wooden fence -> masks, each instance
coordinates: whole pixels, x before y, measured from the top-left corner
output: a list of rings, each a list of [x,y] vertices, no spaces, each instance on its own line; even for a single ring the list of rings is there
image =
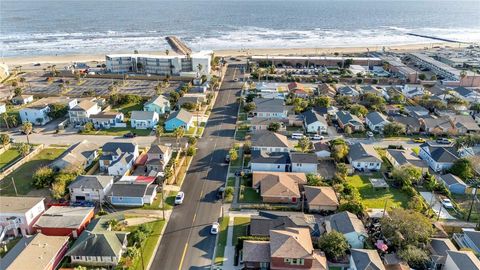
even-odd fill
[[[0,180],[3,180],[4,178],[22,165],[29,161],[39,153],[44,147],[44,145],[42,144],[40,145],[39,145],[32,151],[26,156],[15,163],[0,173]]]

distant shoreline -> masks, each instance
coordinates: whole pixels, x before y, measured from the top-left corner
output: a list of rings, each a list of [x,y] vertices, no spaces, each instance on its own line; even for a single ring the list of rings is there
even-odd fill
[[[435,43],[409,44],[401,45],[395,45],[389,46],[377,45],[357,47],[330,47],[308,48],[263,48],[241,49],[236,49],[214,50],[215,56],[227,57],[231,56],[236,57],[240,56],[263,55],[288,55],[292,56],[297,55],[332,55],[335,53],[344,54],[365,53],[369,48],[370,52],[381,51],[384,46],[387,51],[400,52],[406,52],[410,51],[423,50],[427,48],[438,47],[464,47],[468,45],[463,44],[444,42],[437,42]],[[82,62],[93,63],[105,61],[105,54],[118,53],[131,53],[128,51],[122,51],[120,52],[107,52],[103,54],[74,54],[64,55],[30,56],[3,57],[0,62],[5,63],[11,66],[28,65],[22,68],[32,69],[31,64],[38,63],[43,65],[37,69],[45,68],[45,65],[58,64],[66,65],[75,62]],[[165,51],[142,51],[139,53],[161,54],[165,54]]]

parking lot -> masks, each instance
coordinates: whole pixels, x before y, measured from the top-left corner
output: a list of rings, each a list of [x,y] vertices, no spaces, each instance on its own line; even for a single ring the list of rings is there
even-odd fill
[[[45,77],[31,76],[26,76],[28,86],[26,88],[25,93],[36,95],[56,95],[60,94],[61,90],[59,85],[63,83],[69,90],[64,94],[71,96],[81,96],[88,91],[94,91],[96,96],[107,96],[109,93],[108,87],[116,81],[117,85],[118,93],[123,94],[133,94],[143,96],[151,96],[155,95],[155,87],[160,82],[145,80],[127,80],[125,87],[122,80],[108,79],[88,78],[82,79],[82,83],[79,84],[74,78],[56,78],[53,82],[49,83]],[[164,92],[168,92],[179,87],[180,83],[181,82],[171,81],[169,87],[164,89]],[[67,81],[71,82],[67,86],[65,83]]]

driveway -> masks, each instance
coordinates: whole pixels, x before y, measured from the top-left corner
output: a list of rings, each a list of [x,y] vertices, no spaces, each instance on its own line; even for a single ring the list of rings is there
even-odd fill
[[[442,219],[444,219],[455,220],[456,218],[450,215],[446,209],[442,207],[442,205],[437,196],[436,195],[432,200],[432,196],[434,196],[431,192],[420,192],[421,196],[424,198],[427,203],[427,204],[431,204],[431,209],[435,212],[437,216],[441,208],[440,217]]]

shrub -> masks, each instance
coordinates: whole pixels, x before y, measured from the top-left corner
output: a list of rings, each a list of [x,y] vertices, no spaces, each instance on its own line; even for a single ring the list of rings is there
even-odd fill
[[[189,146],[187,150],[187,156],[194,156],[196,153],[196,148],[193,146]]]
[[[50,186],[54,179],[54,172],[52,168],[46,166],[42,167],[41,167],[35,171],[32,177],[34,186],[38,188],[42,188]]]

